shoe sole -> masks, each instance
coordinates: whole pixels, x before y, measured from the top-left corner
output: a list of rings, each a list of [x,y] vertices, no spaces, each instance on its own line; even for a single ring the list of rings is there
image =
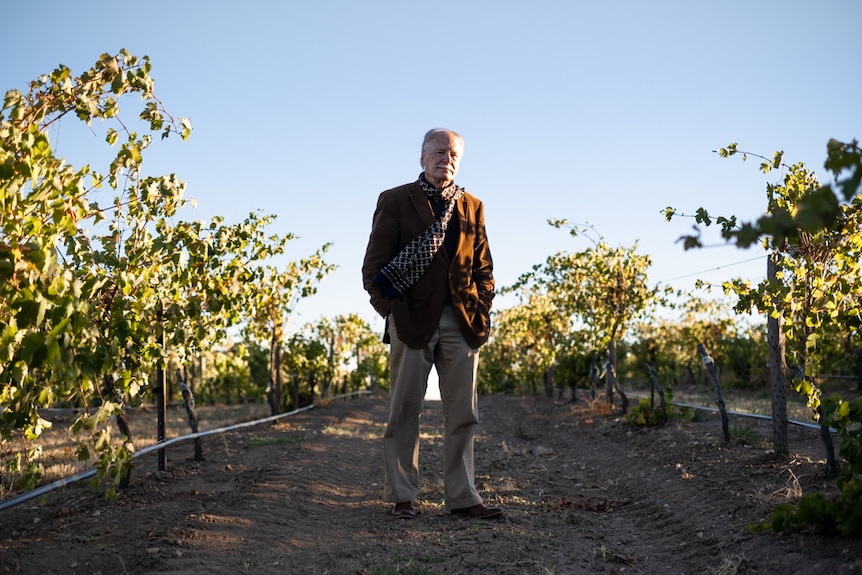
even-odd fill
[[[465,513],[452,513],[453,516],[465,518],[470,519],[489,519],[501,517],[506,513],[501,511],[493,513],[481,515],[472,515]]]

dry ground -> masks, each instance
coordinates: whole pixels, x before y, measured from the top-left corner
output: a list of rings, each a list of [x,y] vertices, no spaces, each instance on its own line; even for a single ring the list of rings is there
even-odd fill
[[[630,431],[618,414],[604,414],[585,405],[499,395],[480,398],[482,425],[477,444],[477,483],[487,502],[507,508],[502,520],[478,521],[447,515],[442,508],[440,410],[438,402],[427,402],[420,455],[423,483],[417,520],[394,520],[381,499],[381,436],[388,404],[384,395],[341,401],[278,421],[204,439],[205,462],[193,462],[190,442],[169,448],[167,472],[156,472],[156,455],[139,457],[130,488],[112,503],[91,492],[85,481],[0,512],[0,573],[57,573],[104,574],[183,573],[196,574],[275,573],[376,575],[637,573],[656,574],[755,573],[862,574],[862,541],[799,535],[750,535],[745,525],[766,519],[773,505],[804,491],[834,492],[834,485],[823,479],[822,450],[814,431],[791,427],[791,463],[775,464],[764,444],[722,443],[717,418]],[[768,421],[753,430],[768,435]]]

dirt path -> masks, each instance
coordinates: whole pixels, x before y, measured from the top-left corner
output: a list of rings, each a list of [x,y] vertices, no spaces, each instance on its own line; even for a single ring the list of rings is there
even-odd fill
[[[385,397],[370,397],[334,403],[279,422],[205,439],[206,462],[193,463],[191,443],[170,449],[166,474],[155,472],[155,456],[143,456],[134,472],[132,486],[115,502],[106,502],[83,484],[49,493],[46,497],[0,512],[0,573],[185,573],[189,574],[282,573],[360,575],[639,573],[656,574],[749,573],[862,574],[862,544],[859,540],[748,534],[746,524],[766,519],[772,506],[793,490],[835,490],[822,476],[815,433],[794,429],[790,449],[800,454],[788,465],[776,465],[766,452],[737,442],[722,446],[715,421],[630,431],[618,417],[541,399],[495,396],[481,398],[482,427],[477,447],[477,484],[489,503],[507,508],[506,518],[482,522],[449,516],[442,509],[440,409],[436,402],[427,403],[420,456],[423,487],[416,521],[394,520],[381,500],[381,440],[387,407]]]

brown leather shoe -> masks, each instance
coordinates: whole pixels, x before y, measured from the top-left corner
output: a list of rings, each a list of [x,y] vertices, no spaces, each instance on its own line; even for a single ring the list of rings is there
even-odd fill
[[[450,513],[457,515],[462,515],[471,518],[487,519],[502,516],[504,512],[503,508],[493,507],[489,507],[481,503],[469,507],[458,509],[453,509]]]
[[[392,515],[397,518],[404,519],[412,519],[417,516],[417,512],[414,506],[412,501],[397,503],[392,511]]]

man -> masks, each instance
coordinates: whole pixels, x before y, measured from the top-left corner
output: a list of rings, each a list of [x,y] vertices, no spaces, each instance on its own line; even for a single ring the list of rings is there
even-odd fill
[[[385,481],[383,499],[394,504],[393,515],[399,518],[414,518],[417,512],[414,505],[418,487],[419,420],[431,367],[437,368],[444,419],[444,465],[445,505],[450,512],[475,518],[489,518],[503,515],[503,509],[484,506],[474,483],[474,434],[478,421],[476,377],[479,347],[488,340],[490,324],[489,314],[494,293],[493,266],[485,232],[483,203],[453,183],[464,148],[462,137],[450,130],[436,129],[425,134],[419,161],[424,170],[416,181],[384,192],[379,196],[363,266],[363,283],[377,312],[387,319],[385,341],[390,341],[391,400],[390,413],[384,437]]]

